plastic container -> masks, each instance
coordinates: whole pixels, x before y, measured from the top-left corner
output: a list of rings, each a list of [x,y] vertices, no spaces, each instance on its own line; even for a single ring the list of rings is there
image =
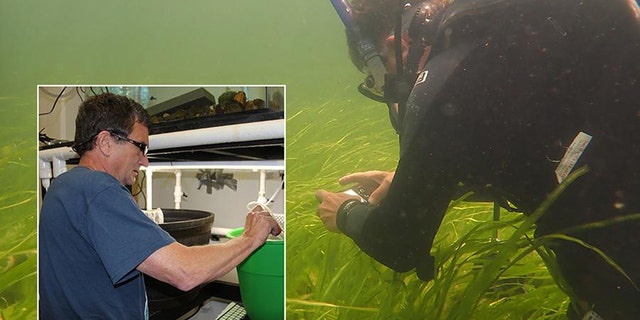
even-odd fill
[[[164,215],[164,223],[158,225],[167,232],[180,243],[187,246],[204,245],[209,243],[211,236],[211,231],[214,221],[214,214],[206,211],[182,209],[171,209],[163,208],[162,211]]]
[[[251,320],[280,320],[284,319],[284,240],[268,240],[265,244],[252,253],[247,259],[238,265],[237,269],[242,303],[248,315]],[[239,236],[243,233],[243,228],[238,228],[229,232],[226,236],[231,239]]]
[[[158,225],[167,232],[180,243],[187,246],[203,245],[209,243],[211,235],[211,230],[214,220],[214,214],[206,211],[181,209],[168,209],[164,208],[162,211],[164,215],[164,223]],[[153,319],[175,319],[175,312],[181,311],[185,306],[189,306],[194,304],[202,288],[202,285],[186,292],[180,290],[169,284],[145,275],[145,283],[149,306],[149,312],[153,315]]]

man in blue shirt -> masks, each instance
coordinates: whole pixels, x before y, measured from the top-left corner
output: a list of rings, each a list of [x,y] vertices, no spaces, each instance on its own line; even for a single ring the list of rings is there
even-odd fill
[[[42,319],[147,319],[148,312],[143,273],[186,291],[224,275],[235,267],[266,241],[269,234],[278,234],[280,229],[268,213],[255,210],[247,215],[244,234],[223,244],[188,247],[177,242],[143,213],[137,206],[126,186],[135,182],[140,166],[147,166],[148,134],[149,116],[142,106],[129,98],[112,94],[102,94],[88,99],[81,105],[76,121],[75,151],[80,155],[80,165],[61,175],[53,182],[42,203],[39,227],[39,281],[40,315]]]

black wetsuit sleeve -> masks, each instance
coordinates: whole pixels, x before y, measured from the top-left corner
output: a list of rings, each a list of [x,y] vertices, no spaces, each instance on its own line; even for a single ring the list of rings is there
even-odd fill
[[[344,234],[352,238],[358,236],[362,231],[363,226],[373,207],[370,206],[356,199],[352,199],[344,202],[339,208],[337,214],[337,226]]]

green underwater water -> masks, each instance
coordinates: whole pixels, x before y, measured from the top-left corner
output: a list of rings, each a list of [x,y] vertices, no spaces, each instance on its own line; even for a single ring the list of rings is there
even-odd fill
[[[20,137],[30,131],[30,136],[35,139],[34,126],[23,126],[18,124],[22,119],[13,115],[1,120],[0,133],[3,142],[0,148],[0,175],[2,183],[0,187],[0,319],[31,319],[35,318],[34,302],[32,298],[35,294],[36,278],[36,234],[35,229],[36,219],[35,164],[35,146],[32,141],[25,140]],[[10,103],[12,107],[20,103],[18,98],[0,100],[0,108],[7,108]]]

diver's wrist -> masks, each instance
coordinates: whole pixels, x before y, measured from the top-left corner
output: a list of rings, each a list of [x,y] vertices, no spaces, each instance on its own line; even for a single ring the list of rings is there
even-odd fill
[[[348,221],[349,215],[356,206],[362,205],[362,201],[355,199],[349,199],[341,204],[337,211],[336,219],[336,223],[339,230],[346,234],[349,229],[348,226]]]

